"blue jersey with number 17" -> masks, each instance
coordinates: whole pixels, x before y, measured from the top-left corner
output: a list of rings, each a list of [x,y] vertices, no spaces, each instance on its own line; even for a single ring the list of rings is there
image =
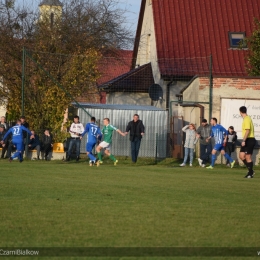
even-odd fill
[[[94,123],[87,123],[84,131],[82,134],[82,138],[87,132],[88,134],[88,143],[96,143],[97,141],[97,137],[100,141],[102,137],[102,134],[100,128]]]

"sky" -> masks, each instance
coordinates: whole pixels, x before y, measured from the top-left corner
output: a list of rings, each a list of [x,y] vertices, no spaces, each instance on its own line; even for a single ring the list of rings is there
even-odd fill
[[[140,8],[141,2],[141,0],[116,0],[120,2],[120,6],[124,9],[128,10],[127,14],[126,12],[127,20],[127,24],[135,34],[137,26]],[[16,0],[17,4],[22,5],[28,6],[28,4],[34,8],[38,8],[39,3],[43,1],[41,0]],[[60,2],[63,2],[67,0],[65,0],[60,0]]]

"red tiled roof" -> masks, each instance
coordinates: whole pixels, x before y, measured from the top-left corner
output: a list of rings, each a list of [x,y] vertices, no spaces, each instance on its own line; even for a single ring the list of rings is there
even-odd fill
[[[101,77],[97,80],[97,84],[98,86],[115,78],[125,73],[130,71],[132,63],[132,59],[133,51],[129,50],[119,50],[117,51],[111,55],[107,55],[101,58],[99,62],[98,69],[101,74]]]
[[[157,55],[160,69],[162,75],[180,74],[185,72],[185,70],[190,71],[197,67],[197,74],[204,74],[209,65],[209,59],[205,60],[198,58],[192,59],[196,57],[208,57],[212,54],[213,66],[213,75],[218,76],[246,76],[245,67],[245,58],[246,50],[230,49],[228,32],[246,32],[246,36],[250,36],[254,26],[254,18],[260,18],[260,0],[156,0],[152,0],[157,51]],[[190,67],[191,62],[197,63]],[[143,3],[147,0],[142,0],[142,5]],[[180,67],[180,71],[175,71]],[[188,75],[194,74],[187,72]]]

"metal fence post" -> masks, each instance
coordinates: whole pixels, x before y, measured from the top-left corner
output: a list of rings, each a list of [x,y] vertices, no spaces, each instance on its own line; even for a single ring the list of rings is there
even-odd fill
[[[155,164],[157,164],[157,159],[158,145],[158,133],[156,133],[156,145],[155,158]]]

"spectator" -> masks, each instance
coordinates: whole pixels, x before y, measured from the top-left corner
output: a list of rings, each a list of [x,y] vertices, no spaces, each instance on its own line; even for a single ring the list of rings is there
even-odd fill
[[[66,161],[68,161],[71,159],[72,149],[74,146],[75,144],[76,148],[76,161],[79,161],[80,151],[80,147],[81,141],[80,137],[83,132],[84,132],[84,128],[83,124],[79,122],[79,116],[75,115],[77,116],[74,116],[74,121],[71,125],[69,132],[70,132],[71,136],[69,144],[68,152],[67,153],[67,157]]]
[[[44,158],[47,162],[49,153],[52,149],[53,145],[53,143],[52,136],[49,130],[50,129],[46,129],[44,132],[43,136],[42,137],[42,147],[44,154]]]
[[[126,128],[125,134],[127,135],[130,130],[131,153],[132,161],[134,163],[138,162],[137,161],[137,159],[139,152],[142,137],[144,134],[145,128],[141,120],[139,120],[139,116],[140,115],[136,114],[133,116],[133,120],[129,122]]]
[[[237,135],[235,131],[234,132],[234,127],[232,126],[231,125],[228,129],[227,140],[225,148],[225,152],[231,157],[231,153],[235,151],[235,143],[237,139]],[[230,167],[230,163],[228,159],[226,160],[226,164],[229,168]]]
[[[8,131],[9,127],[9,126],[6,121],[6,118],[3,116],[2,115],[0,122],[0,124],[4,126],[6,131]]]
[[[182,128],[182,131],[186,133],[185,144],[184,143],[185,153],[184,160],[182,164],[180,164],[181,167],[185,166],[187,162],[189,155],[190,162],[190,166],[192,166],[193,161],[194,151],[195,145],[198,140],[198,138],[196,135],[196,129],[194,124],[190,123],[190,124]]]
[[[1,157],[3,160],[6,150],[7,152],[9,142],[4,143],[6,144],[1,144],[0,142],[0,148],[2,148],[2,152]],[[2,123],[0,126],[0,140],[2,140],[7,131],[6,130],[4,125]]]
[[[197,137],[199,138],[200,144],[200,156],[198,159],[199,164],[201,167],[205,167],[205,164],[209,161],[212,150],[212,142],[207,142],[206,138],[207,139],[211,134],[211,131],[212,127],[208,124],[206,119],[203,119],[201,124],[202,125],[198,127],[197,132]]]
[[[29,124],[26,120],[25,116],[21,116],[20,118],[21,122],[21,125],[28,129],[29,129]],[[23,139],[24,145],[25,147],[28,142],[29,140],[29,137],[28,137],[26,132],[24,130],[23,133]]]
[[[37,151],[37,160],[40,160],[40,148],[41,150],[39,136],[34,133],[36,132],[32,130],[31,133],[32,133],[32,137],[31,135],[29,140],[28,147],[31,151],[32,150],[36,149]]]

